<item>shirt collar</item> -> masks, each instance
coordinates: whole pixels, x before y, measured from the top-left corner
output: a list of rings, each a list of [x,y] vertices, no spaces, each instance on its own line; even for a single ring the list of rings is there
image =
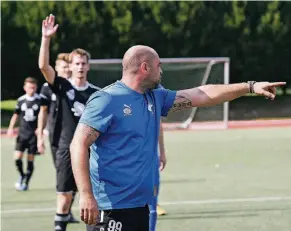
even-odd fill
[[[76,86],[73,81],[72,78],[69,78],[68,80],[75,89],[79,91],[83,91],[87,89],[89,86],[88,80],[87,82],[86,82],[84,86]]]
[[[25,97],[25,99],[29,101],[33,101],[37,98],[37,94],[36,93],[32,96],[30,96],[26,94]]]

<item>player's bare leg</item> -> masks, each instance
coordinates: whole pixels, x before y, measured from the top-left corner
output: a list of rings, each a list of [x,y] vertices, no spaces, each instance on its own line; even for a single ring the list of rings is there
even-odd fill
[[[64,193],[58,192],[57,195],[57,209],[55,217],[55,230],[66,230],[66,227],[68,223],[69,217],[70,219],[69,212],[72,199],[72,192],[68,192]]]
[[[71,208],[72,210],[72,206],[74,202],[75,198],[77,192],[74,191],[72,194],[72,198],[69,210],[69,214],[70,218],[69,217],[68,223],[80,223],[80,221],[76,219],[72,213]]]
[[[20,175],[19,179],[15,184],[15,189],[20,191],[21,189],[22,183],[23,183],[25,178],[25,174],[23,170],[23,164],[22,160],[23,156],[23,152],[17,151],[15,151],[14,154],[14,156],[16,167]]]
[[[70,206],[72,199],[72,192],[68,192],[64,193],[57,193],[57,213],[65,214],[69,213]]]

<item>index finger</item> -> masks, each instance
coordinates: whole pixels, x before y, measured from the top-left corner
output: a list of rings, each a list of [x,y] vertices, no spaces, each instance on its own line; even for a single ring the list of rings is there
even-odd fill
[[[269,83],[269,86],[275,86],[273,87],[280,86],[286,85],[286,82],[272,82],[274,83]]]

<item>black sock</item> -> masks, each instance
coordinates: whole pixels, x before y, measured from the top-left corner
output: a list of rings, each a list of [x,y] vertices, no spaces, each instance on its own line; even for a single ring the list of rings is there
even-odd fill
[[[66,231],[66,229],[68,222],[69,218],[69,214],[58,214],[58,212],[55,216],[54,223],[54,228],[55,226],[54,230],[57,231]]]
[[[33,173],[34,169],[34,161],[28,161],[27,164],[27,170],[25,182],[28,186],[31,177]]]
[[[73,203],[75,199],[76,193],[77,192],[73,191],[72,196],[72,200],[70,205],[69,214],[72,214],[71,210]]]
[[[22,159],[18,159],[16,160],[15,161],[15,162],[17,169],[20,174],[21,177],[23,178],[25,175],[23,171],[23,164]]]

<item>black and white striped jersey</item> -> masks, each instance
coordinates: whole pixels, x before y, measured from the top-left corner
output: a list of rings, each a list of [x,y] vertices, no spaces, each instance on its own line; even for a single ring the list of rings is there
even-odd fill
[[[87,82],[85,86],[81,87],[74,86],[71,80],[67,80],[60,77],[56,77],[54,83],[51,88],[56,95],[59,101],[56,129],[60,130],[59,133],[59,147],[63,147],[68,148],[71,142],[78,122],[85,107],[87,101],[92,94],[101,89]]]
[[[20,117],[19,135],[25,137],[29,137],[35,134],[35,130],[37,129],[37,120],[40,108],[40,104],[41,98],[38,94],[34,94],[33,96],[24,95],[18,98],[14,113],[18,114]]]

